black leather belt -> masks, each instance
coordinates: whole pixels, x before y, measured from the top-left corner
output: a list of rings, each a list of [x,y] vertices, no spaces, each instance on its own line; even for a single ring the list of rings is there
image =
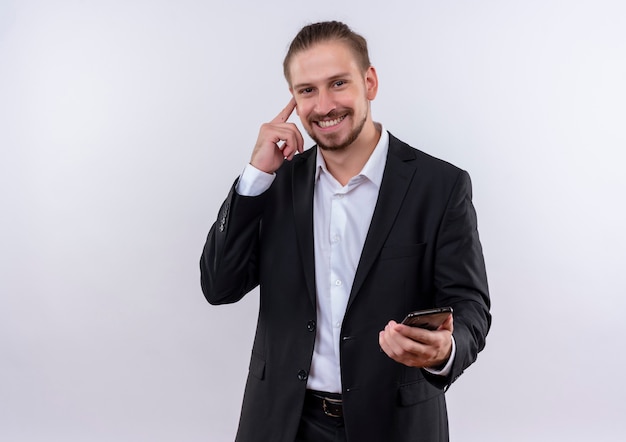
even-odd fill
[[[326,416],[337,418],[343,418],[343,408],[341,395],[336,393],[329,393],[313,390],[307,390],[306,398],[309,403],[321,408]]]

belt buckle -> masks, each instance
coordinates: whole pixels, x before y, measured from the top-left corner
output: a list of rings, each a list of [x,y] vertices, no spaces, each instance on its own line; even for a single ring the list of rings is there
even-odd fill
[[[322,403],[324,414],[330,417],[337,418],[342,417],[341,408],[342,404],[342,400],[333,399],[324,397],[322,399]]]

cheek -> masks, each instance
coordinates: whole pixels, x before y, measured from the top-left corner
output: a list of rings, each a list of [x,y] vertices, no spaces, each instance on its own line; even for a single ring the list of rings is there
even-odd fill
[[[310,106],[305,102],[301,102],[296,104],[296,113],[299,117],[302,122],[306,121],[311,112]]]
[[[364,98],[365,94],[365,91],[357,90],[359,91],[353,91],[352,93],[348,93],[338,96],[336,101],[339,106],[347,108],[358,109],[363,106],[362,102],[368,100]]]

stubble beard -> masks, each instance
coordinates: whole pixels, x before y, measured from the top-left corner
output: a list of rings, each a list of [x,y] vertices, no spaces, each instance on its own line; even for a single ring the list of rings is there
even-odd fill
[[[319,148],[325,151],[332,151],[334,152],[344,150],[356,140],[362,131],[367,120],[367,113],[351,131],[346,139],[342,141],[337,140],[336,144],[326,143],[324,142],[311,131],[308,131],[309,136],[315,141]],[[326,116],[333,118],[337,112],[333,111]],[[354,116],[354,112],[352,110],[345,116],[347,117]],[[328,136],[331,140],[337,137],[333,134]],[[313,125],[317,123],[309,123]]]

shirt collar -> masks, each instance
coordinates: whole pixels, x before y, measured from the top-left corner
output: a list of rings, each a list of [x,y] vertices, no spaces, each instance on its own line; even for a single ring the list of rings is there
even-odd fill
[[[389,135],[384,126],[379,123],[375,123],[378,129],[380,129],[381,135],[375,148],[361,171],[358,175],[366,177],[368,179],[378,187],[380,187],[384,171],[389,145]],[[329,173],[319,146],[316,153],[316,169],[315,180],[317,181],[321,172]]]

